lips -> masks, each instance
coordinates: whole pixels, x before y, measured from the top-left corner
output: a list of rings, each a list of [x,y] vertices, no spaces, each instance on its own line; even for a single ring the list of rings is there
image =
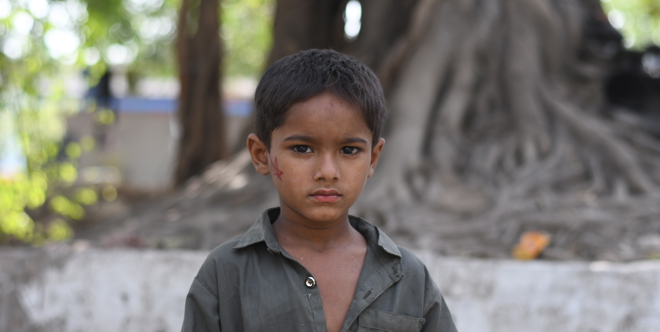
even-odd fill
[[[319,189],[310,195],[310,197],[319,202],[326,203],[331,203],[336,201],[342,196],[337,190],[331,189]]]

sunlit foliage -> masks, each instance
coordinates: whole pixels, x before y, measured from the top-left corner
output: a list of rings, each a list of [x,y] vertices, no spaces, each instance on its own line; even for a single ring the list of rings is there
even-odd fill
[[[602,0],[602,4],[605,11],[611,24],[623,34],[625,42],[625,46],[629,48],[643,48],[651,44],[660,45],[660,1],[656,0]]]
[[[271,30],[274,10],[275,0],[222,0],[222,34],[226,52],[224,60],[225,76],[232,77],[240,76],[257,77],[261,75],[268,52],[271,46],[272,38]]]
[[[0,174],[0,244],[21,242],[39,245],[47,241],[57,241],[69,239],[73,233],[69,223],[83,218],[86,206],[96,204],[100,196],[116,199],[116,189],[88,187],[75,182],[78,178],[77,159],[94,145],[92,137],[86,137],[80,142],[62,142],[65,131],[63,115],[84,109],[80,93],[73,86],[85,68],[89,68],[88,83],[93,85],[109,65],[124,66],[140,75],[172,75],[172,44],[175,33],[176,0],[62,0],[58,1],[38,0],[0,0],[0,116],[4,129],[0,135],[0,155],[14,144],[19,146],[24,164],[11,174]],[[108,124],[113,121],[106,111],[97,112],[97,122]]]
[[[13,174],[0,174],[0,243],[26,243],[38,245],[48,241],[66,240],[72,236],[71,222],[83,218],[86,206],[94,205],[100,200],[113,200],[117,198],[117,189],[111,186],[97,188],[78,184],[77,158],[95,145],[91,137],[84,137],[81,142],[63,142],[64,128],[63,115],[81,111],[84,107],[71,85],[72,80],[87,68],[87,84],[94,84],[108,67],[124,67],[128,74],[129,85],[133,85],[142,77],[151,76],[173,77],[176,73],[174,57],[174,41],[179,0],[0,0],[0,156],[14,145],[18,146],[24,161],[21,169]],[[224,76],[259,76],[271,41],[271,27],[275,0],[222,0],[222,34],[225,45]],[[101,125],[114,122],[114,113],[97,109],[96,118]]]

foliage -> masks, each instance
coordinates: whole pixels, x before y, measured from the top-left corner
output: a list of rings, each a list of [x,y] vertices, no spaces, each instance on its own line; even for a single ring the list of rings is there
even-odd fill
[[[57,74],[59,63],[47,50],[46,39],[53,38],[54,25],[48,19],[45,12],[34,5],[30,8],[19,3],[2,0],[0,4],[0,30],[2,30],[2,52],[0,56],[0,114],[9,130],[3,133],[3,141],[13,138],[19,142],[25,157],[25,171],[0,180],[0,241],[6,242],[12,238],[35,243],[39,243],[45,239],[58,240],[67,237],[70,232],[67,225],[58,220],[53,220],[47,224],[36,224],[26,210],[42,207],[46,202],[51,180],[60,179],[60,165],[52,162],[58,153],[57,139],[62,133],[62,126],[57,113],[58,104],[53,101],[61,99],[62,85],[55,82],[41,84]],[[72,178],[70,164],[61,163],[61,174],[67,179]]]
[[[36,98],[28,93],[3,93],[4,119],[11,121],[25,157],[25,170],[8,177],[0,178],[0,244],[17,240],[39,245],[45,241],[65,240],[72,235],[67,221],[80,219],[84,214],[83,204],[95,204],[90,199],[77,199],[76,195],[63,195],[64,191],[72,185],[78,176],[75,162],[82,149],[78,143],[73,142],[62,148],[58,143],[64,129],[60,117],[61,109],[66,107],[56,92]],[[34,217],[47,215],[48,218],[38,219]]]
[[[91,148],[95,142],[89,136],[81,142],[63,142],[64,128],[63,115],[79,111],[83,106],[78,98],[66,85],[88,67],[88,83],[92,84],[99,79],[108,66],[123,67],[128,72],[129,84],[144,76],[171,76],[175,75],[173,43],[180,0],[0,0],[0,121],[0,156],[8,149],[11,141],[18,141],[25,160],[24,170],[9,176],[0,174],[0,243],[21,242],[38,245],[46,241],[65,240],[73,235],[69,222],[81,219],[84,215],[86,206],[96,204],[100,196],[113,200],[117,192],[112,188],[80,187],[76,182],[78,177],[76,161],[82,152]],[[223,38],[226,44],[225,68],[227,76],[256,76],[260,74],[267,50],[270,46],[270,29],[274,0],[222,0]],[[102,123],[108,113],[102,111],[97,114]]]
[[[660,1],[656,0],[602,0],[603,8],[607,14],[611,24],[623,34],[626,47],[641,49],[652,43],[660,47]]]
[[[226,49],[224,61],[225,75],[229,77],[241,76],[256,77],[261,75],[272,41],[271,27],[272,25],[275,1],[271,0],[222,0],[222,34]]]
[[[8,142],[17,141],[25,161],[23,170],[11,175],[3,174],[0,180],[0,243],[24,242],[38,245],[46,241],[57,241],[69,238],[72,233],[69,222],[83,218],[85,211],[84,206],[94,204],[98,201],[97,188],[75,184],[78,177],[76,161],[82,152],[91,148],[95,142],[87,136],[80,142],[63,142],[64,130],[63,115],[81,110],[80,95],[68,87],[86,67],[90,68],[90,84],[99,78],[108,64],[130,66],[154,74],[168,74],[170,50],[163,51],[172,42],[174,31],[175,0],[90,0],[83,2],[76,0],[0,0],[0,115],[7,130],[0,134],[0,154],[10,148]]]

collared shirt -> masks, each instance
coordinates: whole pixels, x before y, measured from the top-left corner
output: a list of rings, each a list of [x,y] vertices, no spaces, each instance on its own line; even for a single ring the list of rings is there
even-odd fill
[[[264,212],[243,236],[223,244],[213,250],[203,264],[193,282],[186,300],[182,331],[230,331],[326,331],[326,323],[319,290],[311,274],[281,247],[277,241],[272,226],[279,214],[279,207]],[[349,216],[349,223],[364,236],[367,242],[367,252],[354,297],[341,331],[433,331],[452,332],[456,331],[451,315],[442,296],[423,263],[409,251],[395,245],[391,239],[375,226],[360,218]]]

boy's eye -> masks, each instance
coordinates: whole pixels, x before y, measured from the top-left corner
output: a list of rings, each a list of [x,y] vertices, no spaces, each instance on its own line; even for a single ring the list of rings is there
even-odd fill
[[[341,148],[341,153],[351,155],[357,154],[360,150],[360,148],[352,146],[346,146]]]
[[[310,147],[305,145],[297,145],[292,148],[292,149],[294,152],[301,153],[310,153],[312,152]]]

